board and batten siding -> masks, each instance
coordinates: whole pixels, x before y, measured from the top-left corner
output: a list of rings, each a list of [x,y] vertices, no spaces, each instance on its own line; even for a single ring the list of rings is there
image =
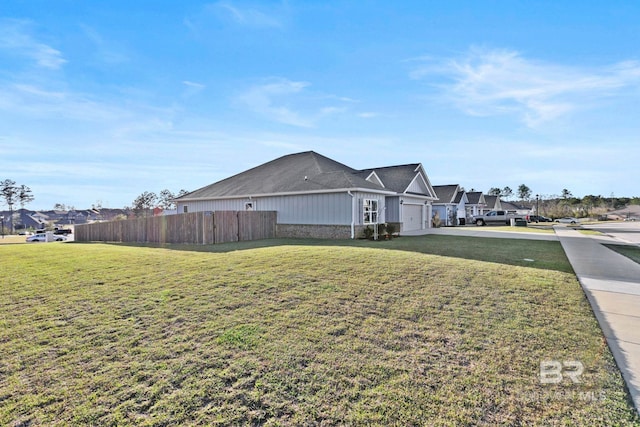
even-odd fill
[[[353,198],[347,192],[281,196],[260,197],[214,200],[183,201],[178,203],[178,213],[183,213],[186,205],[187,212],[218,211],[244,211],[247,203],[251,203],[253,210],[262,211],[276,211],[278,224],[331,225],[350,225],[353,221],[355,225],[363,225],[363,199],[378,199],[378,222],[385,222],[388,211],[385,207],[385,195],[376,193],[360,192],[353,191]],[[356,204],[354,208],[354,197]],[[396,199],[396,204],[400,202]]]
[[[276,211],[278,224],[311,224],[334,225],[347,225],[352,223],[352,199],[346,191],[340,193],[328,193],[282,196],[277,196],[214,200],[184,201],[178,203],[178,212],[183,214],[185,205],[188,212],[232,210],[242,211],[246,209],[246,204],[251,202],[253,210],[264,211]]]
[[[385,214],[386,222],[393,222],[397,223],[401,222],[400,215],[400,199],[397,195],[393,197],[386,197],[385,202]]]

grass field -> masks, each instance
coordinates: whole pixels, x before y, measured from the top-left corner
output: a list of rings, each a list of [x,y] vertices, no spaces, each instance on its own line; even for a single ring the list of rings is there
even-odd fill
[[[596,321],[558,242],[426,236],[382,242],[268,241],[201,247],[138,247],[122,245],[56,243],[0,246],[1,286],[0,293],[0,425],[275,425],[639,425],[623,382]],[[544,360],[579,361],[585,366],[580,383],[540,384],[539,365]]]
[[[604,245],[611,249],[619,253],[640,264],[640,247],[631,245],[622,245],[608,244]]]

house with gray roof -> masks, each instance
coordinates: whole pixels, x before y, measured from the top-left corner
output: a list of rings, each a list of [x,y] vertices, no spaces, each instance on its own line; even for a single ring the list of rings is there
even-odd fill
[[[492,210],[504,210],[502,206],[502,203],[500,197],[495,195],[484,195],[484,197],[486,204],[485,208],[482,210],[481,214],[484,214]]]
[[[487,203],[485,199],[485,195],[481,192],[470,191],[466,193],[468,200],[467,207],[466,205],[467,219],[470,220],[473,216],[480,215],[484,212],[487,206]]]
[[[312,151],[293,154],[286,155],[189,193],[175,200],[179,213],[210,211],[235,211],[246,210],[277,211],[278,237],[306,237],[355,238],[360,236],[365,227],[383,223],[395,224],[399,232],[428,228],[430,224],[432,202],[437,198],[421,163],[357,170]]]
[[[466,192],[457,184],[452,185],[437,185],[433,187],[439,200],[433,202],[434,221],[438,220],[441,225],[448,226],[453,226],[466,223],[466,207],[469,202]]]

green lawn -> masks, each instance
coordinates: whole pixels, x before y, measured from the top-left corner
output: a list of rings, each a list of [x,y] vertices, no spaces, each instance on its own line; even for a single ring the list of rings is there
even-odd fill
[[[640,264],[640,247],[636,246],[628,245],[605,244],[605,246],[623,255]]]
[[[140,247],[121,245],[56,243],[0,246],[0,355],[0,425],[431,425],[638,425],[640,421],[630,405],[623,382],[592,312],[557,242],[427,236],[383,242],[269,241],[202,247]],[[539,365],[542,360],[580,361],[585,367],[581,383],[539,384]]]

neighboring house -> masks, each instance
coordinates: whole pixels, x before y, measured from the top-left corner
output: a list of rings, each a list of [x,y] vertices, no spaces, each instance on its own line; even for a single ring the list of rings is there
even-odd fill
[[[473,216],[480,215],[483,213],[487,206],[487,203],[485,199],[485,195],[481,192],[467,192],[466,194],[468,201],[466,208],[467,215],[467,220],[470,221]]]
[[[506,210],[507,212],[516,214],[521,215],[529,215],[534,214],[535,210],[535,204],[532,208],[522,205],[518,205],[511,202],[501,201],[502,210]]]
[[[31,216],[32,212],[22,208],[17,210],[13,211],[13,215],[12,219],[13,225],[14,230],[33,229],[43,228],[46,224],[37,217]],[[11,211],[4,211],[0,213],[4,220],[5,227],[9,228]]]
[[[481,214],[484,214],[490,211],[495,210],[504,210],[499,196],[491,195],[484,195],[484,198],[486,205]]]
[[[312,151],[284,156],[187,194],[175,200],[179,213],[231,210],[277,211],[278,237],[303,237],[354,238],[360,236],[365,227],[387,222],[395,224],[398,231],[420,230],[430,226],[431,204],[436,198],[435,193],[421,164],[415,164],[357,170]]]
[[[433,211],[435,216],[437,213],[442,225],[451,226],[462,224],[466,221],[467,212],[466,207],[469,202],[466,192],[457,184],[453,185],[439,185],[433,186],[438,198],[438,202],[433,202]]]

